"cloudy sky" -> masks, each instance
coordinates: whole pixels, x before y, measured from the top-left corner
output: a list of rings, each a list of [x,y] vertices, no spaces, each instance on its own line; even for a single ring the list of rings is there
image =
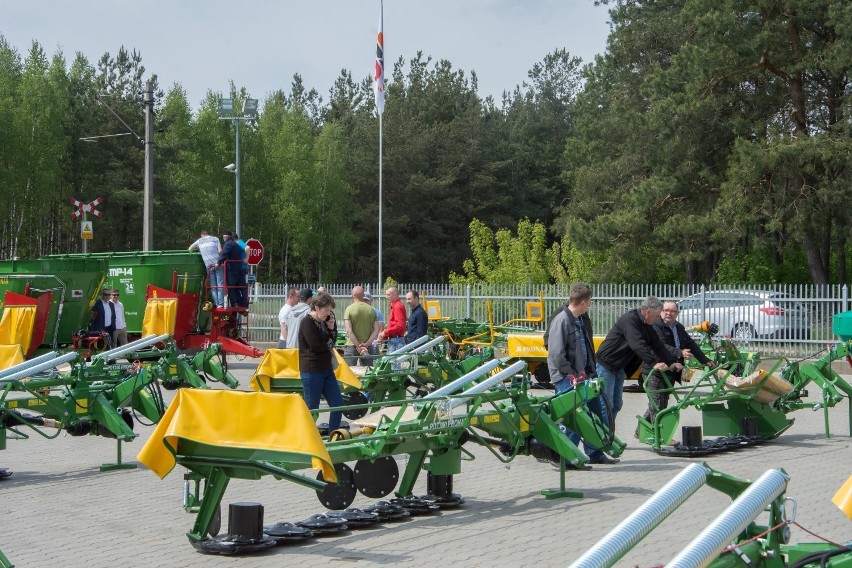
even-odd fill
[[[140,52],[148,74],[156,73],[163,89],[180,82],[193,108],[197,108],[207,91],[227,92],[229,79],[261,100],[277,89],[289,90],[293,74],[300,73],[307,88],[316,88],[324,99],[342,68],[351,71],[356,82],[372,73],[380,0],[260,0],[237,2],[218,0],[1,0],[0,32],[24,57],[35,39],[50,56],[61,50],[69,64],[78,51],[94,64],[105,51],[115,55],[121,45]],[[420,51],[436,60],[448,59],[455,69],[477,72],[480,96],[496,96],[524,81],[530,68],[555,49],[564,48],[587,63],[604,50],[609,29],[607,9],[594,6],[592,0],[384,0],[385,56],[387,75],[400,55],[407,60]]]

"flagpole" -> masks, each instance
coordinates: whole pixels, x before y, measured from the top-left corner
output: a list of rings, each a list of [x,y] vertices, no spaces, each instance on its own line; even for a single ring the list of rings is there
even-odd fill
[[[375,100],[379,121],[379,174],[378,197],[378,275],[377,288],[381,291],[383,284],[383,205],[383,137],[382,139],[383,129],[382,117],[384,105],[384,89],[385,85],[383,31],[383,0],[380,0],[380,12],[378,29],[374,80],[375,78]]]
[[[378,200],[379,204],[378,211],[378,290],[381,292],[383,284],[382,276],[383,244],[382,200],[383,182],[383,174],[382,147],[383,143],[382,112],[379,115],[379,185]]]

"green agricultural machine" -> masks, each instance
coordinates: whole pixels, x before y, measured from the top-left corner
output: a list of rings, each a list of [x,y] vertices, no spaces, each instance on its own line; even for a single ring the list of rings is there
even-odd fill
[[[4,311],[4,324],[7,318],[15,320],[1,326],[0,344],[20,343],[25,356],[30,356],[40,349],[57,349],[71,346],[79,332],[87,327],[92,315],[91,309],[105,283],[108,268],[105,259],[85,258],[64,259],[43,258],[35,260],[12,260],[0,261],[0,293],[2,300],[0,306]],[[34,312],[30,317],[33,326],[28,335],[18,331],[19,325],[14,312]]]
[[[798,409],[823,410],[825,425],[825,437],[830,437],[828,410],[846,399],[849,405],[850,413],[849,435],[852,436],[852,386],[831,368],[834,361],[849,359],[852,352],[852,311],[834,315],[833,330],[841,341],[828,347],[824,355],[811,361],[789,361],[785,359],[763,362],[757,352],[741,353],[731,344],[722,344],[711,352],[717,364],[715,368],[696,371],[690,381],[678,387],[667,382],[666,388],[674,398],[674,403],[656,413],[652,423],[638,415],[638,438],[658,452],[670,455],[690,457],[752,445],[758,445],[775,438],[792,426],[794,420],[787,415]],[[683,441],[667,448],[673,438],[683,411],[693,407],[701,412],[702,426],[683,427]],[[819,401],[808,400],[807,387],[812,384],[821,390]],[[713,332],[709,324],[703,331],[707,336],[702,345],[707,345]],[[703,435],[718,436],[716,440],[704,440]]]
[[[198,514],[188,537],[200,552],[215,553],[252,552],[254,543],[215,536],[221,500],[231,478],[256,479],[267,474],[315,489],[321,502],[331,510],[347,509],[358,492],[377,499],[394,492],[401,503],[446,507],[459,506],[464,500],[453,492],[453,476],[460,473],[462,461],[475,458],[464,446],[473,442],[485,447],[504,464],[522,455],[583,465],[589,458],[570,442],[563,429],[570,428],[614,457],[620,455],[626,446],[586,407],[589,400],[601,394],[602,383],[595,379],[563,395],[535,396],[524,361],[504,367],[499,360],[492,360],[422,398],[367,404],[371,412],[344,429],[332,432],[324,445],[303,402],[293,395],[258,393],[180,392],[191,412],[184,416],[179,409],[165,418],[139,454],[139,459],[163,478],[177,463],[189,469],[184,504],[187,510]],[[266,410],[264,405],[281,405],[290,400],[286,422],[277,418],[272,429],[259,438],[257,427],[243,433],[231,430],[203,439],[192,428],[192,420],[206,422],[210,417],[240,409],[259,413],[257,420],[262,424],[271,411],[280,417],[282,409]],[[542,491],[547,498],[583,496],[565,489],[565,469],[561,469],[561,487]],[[427,471],[427,496],[418,498],[412,494],[421,471]],[[297,471],[319,465],[322,470],[316,480]],[[400,474],[394,455],[409,455],[405,470]]]
[[[753,481],[724,474],[711,468],[706,464],[690,464],[649,499],[570,565],[570,568],[609,568],[616,565],[635,546],[699,489],[705,485],[731,498],[731,504],[674,557],[664,565],[669,567],[752,568],[779,568],[817,566],[832,568],[849,568],[852,564],[852,547],[828,542],[790,544],[790,524],[795,523],[795,501],[785,495],[789,477],[783,469],[770,469]],[[849,500],[852,483],[852,477],[832,500],[848,515],[852,514],[852,504]],[[757,518],[765,513],[767,521],[758,524]]]
[[[473,354],[463,359],[452,359],[447,356],[445,337],[431,338],[424,336],[409,344],[377,358],[371,367],[350,367],[342,357],[338,356],[338,367],[335,373],[346,404],[355,407],[344,412],[348,419],[358,419],[368,412],[367,407],[359,406],[371,402],[399,401],[408,398],[419,398],[476,368],[491,357],[490,352]],[[259,392],[302,393],[302,385],[298,368],[298,351],[270,349],[264,355],[249,383],[252,388]]]
[[[94,434],[117,439],[117,462],[101,466],[101,471],[136,467],[121,462],[121,442],[129,442],[137,436],[133,431],[133,417],[141,417],[150,423],[157,423],[166,409],[160,386],[170,389],[181,387],[207,388],[207,380],[221,382],[231,388],[238,387],[237,380],[216,361],[222,348],[216,343],[192,356],[180,354],[169,335],[147,337],[94,356],[88,362],[77,352],[60,353],[50,352],[0,371],[0,450],[6,449],[8,431],[23,439],[32,434],[54,439],[63,431],[75,436]],[[10,474],[7,469],[0,469],[0,478]],[[58,368],[70,366],[67,372]]]
[[[221,343],[225,352],[258,358],[263,353],[250,345],[248,336],[249,312],[245,307],[215,308],[207,300],[209,288],[206,268],[198,252],[180,250],[53,255],[30,261],[0,261],[0,294],[4,294],[0,324],[0,343],[19,343],[24,349],[25,355],[30,356],[38,350],[73,348],[90,354],[106,348],[107,344],[98,334],[87,331],[92,314],[91,310],[103,288],[120,290],[129,336],[134,339],[144,335],[169,333],[181,349],[201,349],[212,343]],[[31,330],[18,325],[21,319],[33,319]]]

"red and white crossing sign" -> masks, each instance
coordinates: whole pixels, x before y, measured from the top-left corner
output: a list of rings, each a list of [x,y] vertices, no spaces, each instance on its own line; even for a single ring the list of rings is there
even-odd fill
[[[72,214],[72,219],[77,219],[86,214],[91,214],[97,217],[102,217],[102,212],[94,208],[103,203],[103,198],[100,197],[89,203],[84,203],[74,199],[70,200],[72,205],[76,208]]]
[[[264,249],[260,241],[254,238],[251,238],[246,241],[246,246],[245,250],[246,254],[246,262],[250,265],[257,265],[262,260],[264,253]]]

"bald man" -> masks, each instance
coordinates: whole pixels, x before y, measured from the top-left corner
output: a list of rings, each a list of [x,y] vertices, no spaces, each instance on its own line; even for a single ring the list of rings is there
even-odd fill
[[[357,355],[375,354],[375,349],[372,345],[378,334],[376,327],[376,313],[371,306],[364,301],[364,288],[356,285],[352,290],[352,303],[346,309],[344,313],[344,323],[347,339],[344,349],[344,356],[349,357]]]

